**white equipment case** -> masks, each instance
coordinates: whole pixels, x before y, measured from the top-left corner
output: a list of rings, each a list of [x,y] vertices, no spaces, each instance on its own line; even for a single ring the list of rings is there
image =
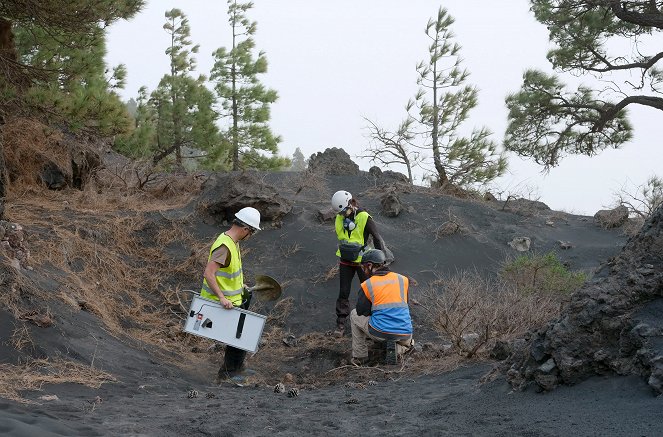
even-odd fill
[[[226,309],[217,301],[209,300],[194,294],[189,313],[184,326],[184,332],[218,341],[237,348],[251,352],[257,351],[266,319],[266,316],[251,312],[240,308]]]

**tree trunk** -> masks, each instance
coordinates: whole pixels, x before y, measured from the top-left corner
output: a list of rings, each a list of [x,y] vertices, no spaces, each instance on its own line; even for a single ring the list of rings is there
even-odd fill
[[[437,76],[437,61],[434,61],[433,66],[433,115],[432,138],[432,146],[434,166],[438,174],[438,182],[439,186],[443,186],[449,181],[444,167],[441,162],[439,140],[438,136],[439,134],[439,118],[440,110],[437,98],[438,90],[438,86],[436,78]],[[438,42],[436,39],[436,45]]]
[[[10,63],[17,61],[18,58],[14,43],[14,37],[12,27],[12,23],[4,18],[0,16],[0,89],[7,87],[11,87],[20,88],[21,83],[16,83],[11,76],[12,69]],[[5,115],[9,109],[4,101],[0,103],[0,220],[4,215],[4,211],[6,191],[6,185],[8,181],[4,156],[4,129]]]
[[[628,241],[620,254],[601,265],[593,279],[572,296],[570,303],[559,318],[531,335],[524,347],[514,351],[506,362],[507,378],[515,388],[523,388],[532,383],[544,390],[550,390],[561,384],[574,384],[591,376],[608,374],[637,375],[644,377],[656,393],[663,393],[663,318],[659,317],[663,310],[663,206],[660,206],[645,223],[639,233]]]
[[[4,118],[0,113],[0,220],[4,218],[5,201],[6,191],[6,181],[8,180],[6,172],[6,168],[4,156]]]
[[[235,171],[239,170],[239,160],[238,115],[238,109],[236,84],[237,80],[236,42],[236,17],[233,16],[232,30],[233,34],[232,39],[232,59],[231,74],[232,96],[232,118],[233,124],[231,137],[233,150],[233,170]]]

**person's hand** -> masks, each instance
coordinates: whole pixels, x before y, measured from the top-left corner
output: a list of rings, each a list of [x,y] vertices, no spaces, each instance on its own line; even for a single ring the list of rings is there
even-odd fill
[[[232,309],[233,307],[233,303],[229,300],[224,297],[221,297],[220,302],[222,306],[226,309]]]

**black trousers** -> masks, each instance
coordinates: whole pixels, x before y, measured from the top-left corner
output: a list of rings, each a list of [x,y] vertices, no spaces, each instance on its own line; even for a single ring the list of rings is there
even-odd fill
[[[353,278],[356,272],[359,279],[360,284],[367,279],[362,270],[359,264],[355,265],[351,265],[339,263],[339,269],[340,285],[339,296],[336,303],[337,324],[344,324],[351,311],[349,300],[349,296],[351,291]]]
[[[244,350],[227,345],[225,349],[224,362],[218,373],[220,378],[226,378],[239,371],[242,370],[247,352]],[[243,303],[238,307],[248,310],[252,296],[249,294],[243,296]]]

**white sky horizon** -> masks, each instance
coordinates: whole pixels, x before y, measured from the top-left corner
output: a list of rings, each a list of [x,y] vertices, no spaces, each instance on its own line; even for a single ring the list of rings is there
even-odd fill
[[[529,1],[489,2],[476,0],[420,1],[375,0],[351,1],[291,0],[284,2],[257,0],[248,12],[249,19],[257,21],[256,48],[266,53],[269,69],[260,81],[279,92],[279,99],[271,108],[271,126],[274,133],[281,136],[280,154],[291,156],[298,146],[306,157],[330,147],[343,147],[364,171],[374,165],[357,157],[368,143],[365,117],[388,129],[395,129],[405,115],[404,105],[417,91],[415,65],[427,56],[426,24],[442,5],[456,20],[452,28],[462,49],[463,65],[471,73],[467,82],[479,88],[479,103],[464,126],[467,132],[484,125],[494,132],[493,140],[501,144],[507,123],[506,96],[520,89],[523,71],[530,68],[553,72],[545,56],[550,47],[546,27],[535,20],[529,9]],[[493,192],[514,193],[540,200],[556,210],[587,215],[614,204],[615,194],[624,184],[641,185],[651,175],[663,176],[663,154],[658,144],[656,118],[663,114],[651,108],[629,107],[635,138],[617,150],[607,150],[594,157],[569,156],[546,174],[534,162],[509,154],[509,173],[494,182]],[[151,92],[169,69],[165,52],[169,39],[162,27],[166,11],[178,6],[187,16],[191,27],[191,41],[201,46],[197,58],[197,73],[209,76],[213,50],[231,43],[225,1],[190,0],[185,3],[172,0],[148,0],[146,8],[131,21],[114,24],[109,31],[106,60],[109,66],[124,63],[128,68],[127,85],[121,94],[124,99],[136,98],[138,89],[145,84]],[[405,167],[393,166],[392,170],[405,173]]]

